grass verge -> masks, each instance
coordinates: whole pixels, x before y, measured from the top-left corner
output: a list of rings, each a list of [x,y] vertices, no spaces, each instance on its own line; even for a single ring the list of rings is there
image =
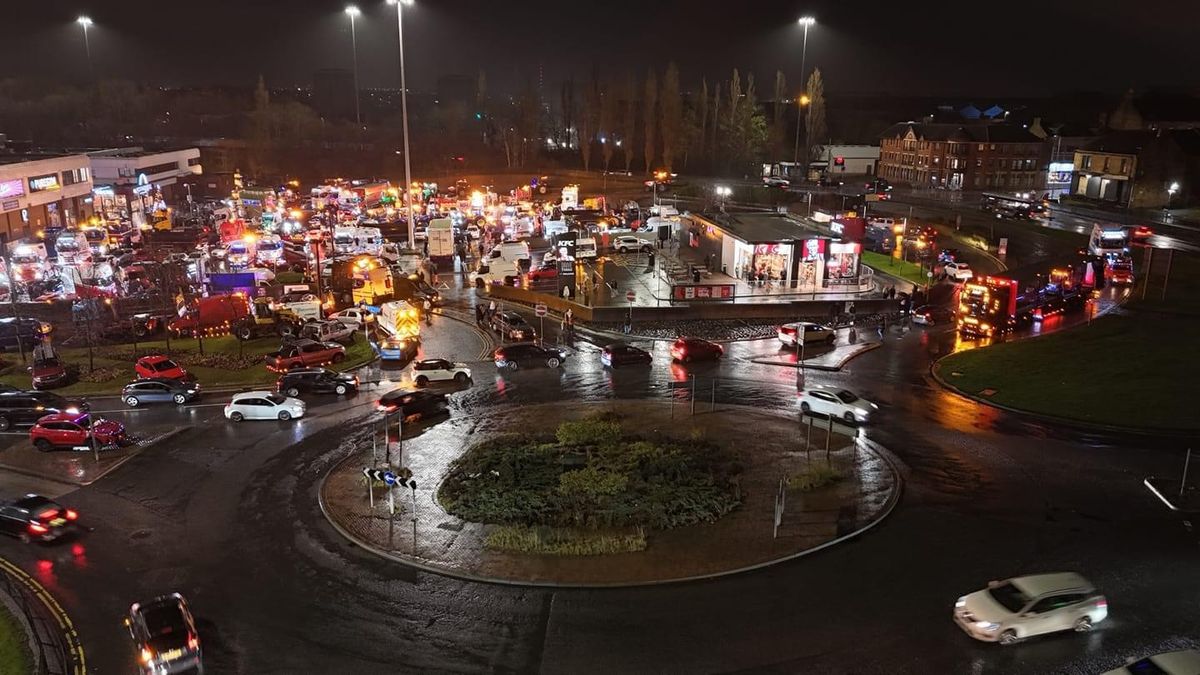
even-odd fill
[[[842,472],[828,464],[818,463],[811,464],[802,471],[787,477],[787,488],[803,492],[808,492],[839,482],[844,476]]]
[[[643,551],[646,547],[646,537],[640,529],[635,533],[616,534],[567,528],[500,526],[486,536],[485,546],[491,550],[533,554],[566,555],[600,555]]]
[[[889,255],[868,251],[864,251],[862,255],[862,262],[881,272],[907,280],[919,286],[923,286],[931,281],[926,275],[926,271],[918,264],[895,259]]]
[[[0,673],[34,673],[32,655],[29,649],[26,634],[20,622],[8,610],[4,605],[0,604]]]

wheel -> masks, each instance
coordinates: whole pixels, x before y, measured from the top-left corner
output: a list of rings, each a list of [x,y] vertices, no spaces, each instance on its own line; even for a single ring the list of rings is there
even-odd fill
[[[139,404],[139,399],[135,396],[129,396],[125,398],[125,402],[128,406],[132,408],[136,408]]]
[[[6,431],[10,428],[11,424],[10,420],[4,416],[0,416],[0,431]]]
[[[278,414],[278,419],[281,421],[287,421],[291,419],[291,414],[287,411],[280,411]]]
[[[184,405],[187,401],[186,396],[182,394],[175,394],[173,397],[173,402],[178,405]]]
[[[1015,631],[1011,629],[1008,629],[1001,633],[999,640],[1000,644],[1007,645],[1015,644],[1019,639]]]
[[[428,377],[424,375],[421,375],[414,379],[418,387],[424,387],[428,385],[429,381]]]
[[[292,324],[288,323],[281,323],[276,326],[277,335],[281,337],[288,337],[295,336],[297,333],[296,327]]]
[[[333,355],[331,359],[333,363],[339,363],[345,359],[345,353],[339,352]]]
[[[801,405],[801,409],[803,413],[807,414],[811,412],[811,406],[806,402],[802,402]]]
[[[235,337],[240,340],[246,341],[251,339],[253,336],[253,332],[249,326],[242,325],[235,330]]]
[[[53,449],[53,444],[47,439],[43,438],[39,438],[34,441],[35,447],[40,451],[47,452]]]
[[[460,372],[455,374],[454,379],[456,383],[461,384],[466,384],[469,378],[466,373]]]
[[[335,394],[340,396],[344,395],[348,392],[348,388],[344,385],[340,384],[335,387]]]
[[[622,246],[618,249],[620,253],[624,254],[628,252],[628,251],[627,247],[623,246]]]
[[[547,366],[550,368],[557,368],[561,364],[561,360],[556,357],[550,357],[547,361]]]
[[[297,387],[290,387],[285,392],[288,397],[294,398],[298,397],[300,393]]]
[[[1077,632],[1087,632],[1092,630],[1093,626],[1089,616],[1084,616],[1077,620],[1073,629]]]
[[[845,420],[849,423],[855,423],[855,417],[852,412],[846,411],[843,416]]]
[[[518,370],[519,366],[517,362],[518,361],[512,360],[514,361],[509,361],[507,365],[510,371],[514,371]]]
[[[243,421],[244,417],[242,413],[235,411],[230,414],[230,420],[235,422],[239,422]]]

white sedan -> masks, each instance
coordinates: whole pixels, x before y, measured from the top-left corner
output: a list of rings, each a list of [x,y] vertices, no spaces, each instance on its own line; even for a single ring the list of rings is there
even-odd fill
[[[445,359],[424,359],[413,363],[411,376],[413,381],[417,386],[424,387],[432,382],[443,381],[453,381],[459,384],[467,384],[471,378],[471,372],[467,364],[451,362]]]
[[[974,275],[969,265],[965,263],[955,262],[951,262],[944,265],[944,272],[947,277],[959,281],[970,281]]]
[[[614,239],[611,246],[620,253],[627,253],[631,251],[649,251],[653,249],[653,244],[638,237],[625,235],[627,236],[619,236]]]
[[[784,344],[793,347],[797,345],[799,328],[803,327],[805,345],[820,343],[832,344],[836,336],[834,329],[829,326],[808,322],[798,322],[781,325],[777,330],[779,340]]]
[[[1031,575],[989,583],[987,588],[962,597],[955,602],[954,621],[969,635],[977,640],[1010,644],[1031,636],[1067,630],[1087,632],[1108,617],[1107,601],[1090,582],[1076,572]]]
[[[851,423],[857,422],[862,423],[868,422],[870,418],[878,409],[877,405],[859,397],[848,390],[822,387],[815,387],[802,390],[798,393],[801,410],[805,413],[818,413],[839,418]]]
[[[232,399],[224,408],[224,414],[227,419],[237,422],[247,419],[274,419],[283,421],[303,417],[306,411],[306,404],[300,399],[287,397],[271,391],[262,390],[239,393],[234,395]]]

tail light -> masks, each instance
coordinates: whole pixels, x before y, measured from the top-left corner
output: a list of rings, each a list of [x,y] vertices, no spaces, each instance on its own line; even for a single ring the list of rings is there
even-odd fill
[[[72,521],[77,520],[78,516],[77,512],[68,508],[64,514],[66,519]]]
[[[142,648],[140,652],[140,658],[144,664],[148,664],[152,661],[154,656],[151,650],[147,648]]]
[[[187,642],[188,648],[191,650],[197,650],[199,647],[199,642],[197,636],[193,634],[189,634]]]
[[[29,524],[29,531],[34,534],[44,534],[48,532],[48,528],[44,525],[35,522]]]

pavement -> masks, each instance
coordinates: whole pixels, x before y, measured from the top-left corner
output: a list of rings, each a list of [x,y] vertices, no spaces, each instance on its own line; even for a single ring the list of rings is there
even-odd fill
[[[494,408],[483,416],[457,417],[437,425],[404,445],[404,465],[423,478],[415,491],[399,489],[387,499],[382,488],[369,497],[361,471],[365,467],[383,465],[369,441],[359,438],[356,449],[334,451],[345,459],[336,465],[321,485],[322,510],[334,526],[359,545],[390,558],[450,576],[484,581],[551,586],[626,586],[706,578],[753,569],[792,558],[862,531],[887,514],[899,491],[898,475],[875,449],[855,443],[856,428],[822,420],[760,413],[751,408],[698,402],[694,416],[687,402],[612,401],[603,406],[642,428],[668,429],[679,438],[698,431],[708,440],[726,445],[737,442],[743,423],[755,425],[758,442],[742,456],[745,469],[739,481],[743,502],[737,509],[714,523],[646,533],[648,549],[636,553],[590,556],[540,556],[491,551],[483,543],[494,526],[464,521],[444,511],[435,495],[450,466],[467,448],[494,435],[524,428],[554,428],[559,420],[580,418],[597,408],[592,402],[557,403]],[[780,478],[800,471],[809,464],[826,462],[826,434],[831,445],[829,460],[849,477],[829,488],[802,495],[789,490],[789,504],[777,535],[771,526]],[[397,452],[392,452],[393,466],[399,466]]]

